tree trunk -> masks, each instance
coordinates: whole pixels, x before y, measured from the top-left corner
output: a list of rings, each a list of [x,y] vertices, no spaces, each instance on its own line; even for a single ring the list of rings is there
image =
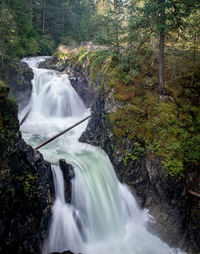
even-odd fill
[[[132,63],[133,65],[132,57],[133,51],[132,53],[133,48],[133,44],[132,39],[130,39],[129,44],[129,72],[131,75],[133,68]]]
[[[2,74],[1,75],[3,80],[4,78],[4,56],[2,52],[1,59],[1,68]]]
[[[4,18],[4,8],[5,10],[4,5],[4,0],[2,0],[2,14]]]
[[[42,24],[42,32],[44,35],[45,31],[45,25],[46,11],[46,0],[43,0],[43,11]]]
[[[65,1],[63,0],[62,7],[62,22],[63,24],[62,23],[63,34],[64,36],[65,30]]]
[[[194,43],[193,50],[193,61],[195,64],[196,59],[197,47],[198,49],[197,42],[197,31],[194,36],[194,40],[193,45]]]
[[[159,50],[159,66],[158,77],[158,81],[159,93],[164,95],[165,94],[164,81],[163,77],[164,57],[165,38],[165,4],[165,0],[159,0],[160,7],[160,11],[159,16],[161,29],[160,27],[160,33]]]
[[[116,43],[117,51],[117,55],[121,56],[120,55],[120,49],[119,36],[119,28],[117,24],[116,29]]]
[[[55,139],[69,131],[75,127],[79,125],[91,117],[91,115],[88,116],[82,120],[76,123],[70,127],[66,129],[58,134],[47,140],[35,148],[33,149],[37,150],[45,145],[49,143]]]

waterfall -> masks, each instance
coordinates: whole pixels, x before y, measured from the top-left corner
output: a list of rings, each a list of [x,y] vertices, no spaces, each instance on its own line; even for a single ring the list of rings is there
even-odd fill
[[[147,224],[151,217],[146,209],[142,210],[138,205],[135,198],[127,186],[119,182],[116,176],[112,165],[107,155],[99,148],[86,144],[77,141],[87,125],[87,121],[40,149],[45,159],[52,163],[52,169],[56,195],[56,199],[52,209],[52,213],[51,224],[48,237],[45,242],[43,248],[43,254],[47,254],[56,251],[61,252],[69,249],[75,253],[92,254],[165,254],[184,253],[177,249],[171,249],[169,246],[147,230]],[[82,101],[71,85],[67,75],[58,73],[52,70],[40,69],[38,67],[39,62],[44,61],[44,57],[23,59],[33,70],[34,73],[32,97],[28,106],[18,115],[21,120],[28,110],[31,109],[29,116],[21,127],[24,139],[34,147],[88,115],[90,110],[85,107]],[[59,158],[63,158],[74,167],[75,174],[75,178],[71,180],[72,190],[71,203],[66,203],[64,193],[64,181],[62,172],[58,165]]]

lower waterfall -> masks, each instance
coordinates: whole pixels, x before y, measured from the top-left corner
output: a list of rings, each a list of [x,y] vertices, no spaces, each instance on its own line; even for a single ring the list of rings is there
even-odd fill
[[[147,222],[152,219],[147,210],[140,209],[135,198],[127,186],[119,182],[116,176],[112,165],[107,155],[99,148],[86,144],[77,141],[87,125],[87,121],[40,149],[45,159],[51,163],[54,180],[56,199],[52,209],[52,215],[51,224],[48,237],[44,243],[42,253],[46,254],[54,252],[62,252],[69,249],[75,253],[92,254],[160,254],[184,253],[177,249],[173,249],[147,230]],[[30,110],[29,116],[21,127],[23,138],[34,147],[87,116],[91,112],[86,107],[71,85],[67,75],[59,73],[53,70],[41,69],[38,68],[39,63],[45,60],[45,57],[38,57],[34,58],[28,58],[23,60],[32,68],[34,73],[32,97],[29,104],[19,115],[20,120]],[[75,177],[71,180],[72,188],[71,204],[65,202],[63,174],[57,162],[62,158],[74,167]]]

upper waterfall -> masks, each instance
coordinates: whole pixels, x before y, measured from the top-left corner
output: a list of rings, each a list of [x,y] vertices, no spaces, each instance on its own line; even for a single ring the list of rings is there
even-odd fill
[[[78,116],[82,116],[86,108],[80,98],[75,91],[71,85],[67,75],[62,75],[56,71],[43,69],[38,69],[37,66],[41,59],[38,59],[38,61],[24,59],[29,65],[29,66],[33,68],[34,74],[34,78],[32,82],[33,84],[33,89],[31,107],[32,112],[38,113],[42,114],[48,118],[53,116],[57,117]]]

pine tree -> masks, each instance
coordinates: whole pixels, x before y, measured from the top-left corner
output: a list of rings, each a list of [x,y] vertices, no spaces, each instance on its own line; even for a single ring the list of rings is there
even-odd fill
[[[105,6],[101,7],[100,3],[103,4],[104,2],[102,1],[98,3],[98,9],[97,7],[98,15],[96,16],[99,20],[101,25],[100,24],[97,28],[96,41],[101,44],[103,44],[109,46],[118,57],[119,58],[120,58],[122,45],[121,43],[123,38],[124,31],[123,26],[124,16],[125,18],[124,11],[124,4],[122,0],[108,0]]]
[[[164,56],[165,42],[166,36],[173,32],[174,33],[178,33],[179,29],[183,29],[183,28],[188,16],[190,15],[193,10],[199,6],[199,1],[195,0],[188,1],[186,0],[181,1],[173,0],[158,0],[150,1],[152,0],[147,0],[141,10],[143,12],[142,17],[143,23],[145,29],[150,29],[152,34],[156,36],[159,42],[159,54],[158,58],[159,62],[158,73],[158,86],[160,94],[165,94],[164,80],[163,76],[164,68]]]
[[[159,93],[164,95],[165,94],[164,81],[163,75],[164,63],[164,56],[165,38],[165,31],[166,27],[165,16],[165,0],[158,0],[159,8],[158,20],[159,28],[159,62],[158,77],[158,81]]]

